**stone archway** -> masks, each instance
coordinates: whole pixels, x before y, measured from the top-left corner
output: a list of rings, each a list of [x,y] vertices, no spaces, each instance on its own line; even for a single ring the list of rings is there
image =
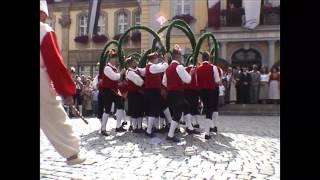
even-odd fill
[[[233,66],[243,66],[250,67],[254,64],[261,66],[262,62],[262,57],[260,53],[256,50],[251,48],[251,49],[246,50],[242,48],[233,53],[231,57],[231,61]]]

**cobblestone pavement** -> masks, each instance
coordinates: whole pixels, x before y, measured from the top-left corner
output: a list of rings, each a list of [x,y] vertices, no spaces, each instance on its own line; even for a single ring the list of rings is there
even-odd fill
[[[40,139],[41,143],[40,152],[40,179],[99,179],[103,180],[110,179],[175,179],[179,180],[196,179],[212,179],[216,180],[223,179],[280,179],[280,116],[220,116],[219,125],[219,134],[209,141],[205,141],[204,137],[196,135],[191,136],[184,133],[178,134],[183,140],[178,144],[166,142],[165,138],[166,134],[157,134],[157,138],[152,139],[148,138],[142,134],[133,134],[129,132],[115,133],[114,129],[116,121],[111,118],[109,118],[107,130],[111,131],[111,135],[107,137],[100,136],[98,132],[100,125],[99,119],[89,118],[89,126],[85,124],[79,119],[71,119],[70,122],[76,132],[81,138],[81,148],[86,152],[87,160],[84,164],[72,166],[67,166],[64,159],[57,154],[40,129]],[[156,140],[161,140],[160,144],[155,144]]]

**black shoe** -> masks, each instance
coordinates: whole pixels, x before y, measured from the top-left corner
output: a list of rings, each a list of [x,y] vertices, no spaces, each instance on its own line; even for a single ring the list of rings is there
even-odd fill
[[[169,132],[170,126],[165,126],[163,129],[164,132]]]
[[[118,132],[125,132],[127,130],[125,129],[121,126],[120,128],[116,128],[115,131]]]
[[[131,131],[133,130],[132,126],[130,125],[128,130]]]
[[[212,132],[217,133],[218,131],[216,125],[214,128],[210,128],[210,132]]]
[[[205,139],[211,139],[211,135],[205,135]]]
[[[122,126],[128,125],[127,124],[127,122],[122,122]]]
[[[189,134],[198,134],[199,136],[200,132],[195,130],[196,129],[191,130],[187,128],[186,127],[186,132]]]
[[[145,131],[146,136],[147,136],[151,138],[155,137],[155,134],[151,133],[150,135],[149,133]]]
[[[194,128],[199,128],[199,124],[195,124],[197,125],[193,125]]]
[[[180,139],[176,138],[175,136],[171,137],[167,136],[167,138],[166,139],[170,141],[176,142],[180,142]]]
[[[101,133],[101,135],[105,136],[109,136],[109,132],[108,134],[106,130],[102,130]]]
[[[183,122],[178,122],[182,125],[185,125],[187,123]]]

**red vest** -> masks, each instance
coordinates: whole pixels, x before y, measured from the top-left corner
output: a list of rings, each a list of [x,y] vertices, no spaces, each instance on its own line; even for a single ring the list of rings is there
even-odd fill
[[[184,87],[184,89],[189,90],[198,90],[198,86],[197,82],[196,75],[197,72],[195,72],[191,77],[192,79],[190,84],[186,84],[185,82]],[[186,70],[189,74],[192,68],[191,66],[190,66],[186,68]]]
[[[140,87],[135,84],[135,83],[130,80],[127,80],[128,84],[128,88],[127,86],[129,93],[130,91],[137,92],[143,90],[143,85]],[[128,71],[131,71],[135,73],[141,77],[139,71],[135,70],[137,71],[131,70],[128,69]]]
[[[152,74],[150,71],[150,68],[151,64],[147,64],[146,66],[145,75],[145,87],[146,89],[155,88],[159,88],[159,90],[161,86],[161,82],[163,73]]]
[[[114,81],[110,79],[103,73],[102,77],[102,81],[101,86],[103,89],[111,89],[115,91],[117,91],[118,87],[118,82],[116,81]],[[118,72],[117,69],[109,65],[105,65],[111,67],[113,71],[117,73]]]
[[[167,84],[167,90],[170,91],[183,91],[184,87],[183,82],[180,78],[176,70],[176,67],[179,65],[175,62],[172,62],[166,70]]]
[[[217,86],[215,82],[213,69],[213,65],[212,65],[208,63],[203,63],[198,67],[197,72],[197,77],[198,85],[199,89],[208,89],[213,90]]]

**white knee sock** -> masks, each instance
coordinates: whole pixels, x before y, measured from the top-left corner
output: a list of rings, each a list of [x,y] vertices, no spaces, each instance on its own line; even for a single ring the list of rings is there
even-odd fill
[[[132,125],[133,130],[135,130],[137,127],[137,119],[135,118],[130,118],[131,123],[129,124]]]
[[[159,120],[159,124],[161,130],[162,129],[164,124],[164,118],[160,118]]]
[[[142,117],[138,118],[137,119],[137,125],[138,129],[141,129],[142,127]]]
[[[152,129],[155,118],[153,117],[148,117],[147,122],[148,126],[147,124],[147,133],[151,134],[152,133]]]
[[[217,127],[218,116],[218,112],[213,112],[212,117],[212,128],[214,128],[216,126]]]
[[[184,117],[186,124],[186,125],[189,130],[193,130],[193,127],[191,122],[191,118],[192,118],[191,114],[186,114]]]
[[[159,129],[159,118],[155,118],[153,124],[154,122],[153,127],[155,127],[157,129]]]
[[[109,114],[105,113],[103,113],[102,119],[101,130],[106,130],[107,121],[108,121]]]
[[[83,108],[82,110],[83,106],[81,105],[79,105],[79,111],[81,115],[83,115],[82,111],[83,113]]]
[[[125,110],[121,109],[122,117],[123,121],[126,122],[126,114]]]
[[[169,108],[166,108],[163,112],[166,118],[169,122],[170,124],[172,120],[171,112],[170,114]]]
[[[209,135],[210,133],[210,125],[212,124],[212,120],[210,119],[204,119],[204,124],[206,125],[204,129],[205,129],[205,135]]]
[[[176,121],[171,121],[170,125],[171,123],[169,131],[168,136],[172,138],[174,136],[174,132],[178,124]]]
[[[120,128],[121,127],[122,113],[120,109],[117,109],[116,114],[115,113],[117,120],[116,128]]]

